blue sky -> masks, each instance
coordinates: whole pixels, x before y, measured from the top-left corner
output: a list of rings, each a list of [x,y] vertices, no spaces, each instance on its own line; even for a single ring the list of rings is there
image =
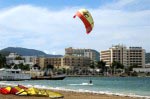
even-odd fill
[[[35,6],[39,6],[48,8],[57,9],[61,9],[67,7],[73,7],[80,6],[84,6],[92,8],[97,8],[106,4],[109,3],[115,2],[117,0],[93,0],[95,1],[91,0],[85,0],[87,1],[83,0],[2,0],[0,1],[1,5],[0,6],[1,8],[6,7],[12,6],[23,5],[30,4]]]
[[[68,47],[81,48],[89,48],[94,49],[98,51],[105,50],[113,45],[118,44],[123,44],[128,47],[131,46],[142,46],[148,52],[150,52],[149,40],[150,36],[150,0],[0,0],[0,49],[12,46],[13,47],[22,47],[40,50],[50,54],[64,54],[64,49]],[[81,8],[85,8],[89,10],[93,17],[95,24],[94,28],[90,35],[86,35],[84,26],[79,18],[73,19],[73,15]]]

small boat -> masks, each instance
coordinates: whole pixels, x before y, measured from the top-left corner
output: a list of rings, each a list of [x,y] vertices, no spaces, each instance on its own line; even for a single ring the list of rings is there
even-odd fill
[[[3,68],[1,69],[0,70],[0,81],[15,81],[26,80],[30,80],[31,79],[31,75],[30,74],[26,74],[21,71],[21,69],[12,69],[14,68],[8,69]]]
[[[62,80],[67,76],[64,74],[58,74],[60,75],[47,76],[41,76],[31,77],[32,80]]]

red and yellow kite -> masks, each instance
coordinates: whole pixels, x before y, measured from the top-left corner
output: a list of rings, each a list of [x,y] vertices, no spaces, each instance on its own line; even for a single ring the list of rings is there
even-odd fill
[[[92,17],[88,10],[84,9],[80,9],[79,12],[78,10],[74,16],[74,18],[77,16],[81,19],[84,24],[86,29],[86,33],[89,34],[92,30],[94,26],[94,22]]]

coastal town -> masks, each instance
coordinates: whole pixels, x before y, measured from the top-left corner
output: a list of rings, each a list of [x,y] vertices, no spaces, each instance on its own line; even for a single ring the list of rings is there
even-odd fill
[[[150,99],[150,48],[149,43],[150,39],[150,0],[0,0],[0,99]]]
[[[22,69],[25,73],[29,73],[34,77],[45,75],[45,70],[48,69],[52,71],[48,71],[49,75],[64,74],[67,76],[106,76],[104,77],[117,76],[121,77],[130,76],[137,76],[141,77],[142,76],[146,77],[150,76],[150,53],[147,53],[146,50],[141,47],[131,47],[127,48],[126,46],[122,45],[114,45],[108,49],[101,51],[97,51],[93,49],[80,48],[76,49],[71,47],[67,48],[65,48],[65,55],[56,56],[48,57],[40,55],[30,56],[24,56],[20,55],[16,52],[8,52],[7,55],[2,52],[1,51],[0,58],[1,62],[0,67],[3,68],[10,68],[11,70],[12,66],[17,69]],[[50,73],[53,72],[55,73]]]

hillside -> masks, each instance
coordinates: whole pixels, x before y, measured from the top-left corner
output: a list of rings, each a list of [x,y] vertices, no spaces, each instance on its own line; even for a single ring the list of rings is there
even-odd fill
[[[41,51],[33,49],[30,49],[18,47],[8,47],[6,48],[5,48],[1,50],[0,49],[0,53],[4,53],[8,52],[6,53],[10,52],[14,52],[20,54],[18,55],[27,56],[38,56],[51,57],[60,57],[63,55],[53,55],[47,54]]]

